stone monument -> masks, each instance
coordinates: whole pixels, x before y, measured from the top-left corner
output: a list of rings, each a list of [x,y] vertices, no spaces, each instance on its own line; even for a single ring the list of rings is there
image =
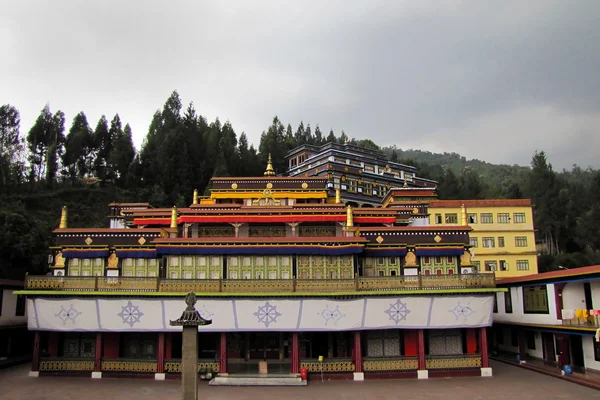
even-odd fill
[[[198,326],[204,326],[212,324],[212,320],[207,320],[203,318],[195,308],[196,298],[195,293],[191,292],[186,295],[185,300],[187,306],[179,319],[170,322],[171,326],[183,326],[182,339],[182,396],[183,400],[197,400],[198,359],[197,340],[198,330]]]

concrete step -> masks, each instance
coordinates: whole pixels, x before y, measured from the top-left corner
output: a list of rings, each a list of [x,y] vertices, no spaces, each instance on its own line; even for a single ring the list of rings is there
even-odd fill
[[[306,386],[307,382],[302,380],[299,375],[291,374],[232,374],[230,375],[221,375],[217,376],[210,381],[208,385],[217,386]]]

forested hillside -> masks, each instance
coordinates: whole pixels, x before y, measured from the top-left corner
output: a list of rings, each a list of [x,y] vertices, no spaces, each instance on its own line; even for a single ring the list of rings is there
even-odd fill
[[[148,201],[155,206],[186,206],[191,203],[194,188],[206,193],[211,176],[261,176],[271,152],[276,173],[286,173],[284,155],[291,149],[304,143],[319,144],[335,141],[342,143],[347,139],[354,144],[379,149],[378,145],[367,139],[348,138],[344,131],[325,130],[302,121],[294,128],[275,117],[262,134],[257,148],[250,143],[244,132],[236,133],[232,122],[209,121],[196,111],[192,103],[185,107],[176,91],[154,115],[149,117],[149,127],[141,149],[134,150],[131,128],[116,115],[109,119],[103,115],[93,129],[83,111],[76,115],[67,131],[64,113],[44,107],[33,126],[26,132],[21,130],[18,110],[8,104],[0,107],[0,218],[3,228],[0,238],[0,278],[10,276],[23,267],[38,273],[44,271],[52,230],[57,226],[62,205],[69,207],[69,227],[106,226],[107,204],[113,201]],[[477,160],[468,160],[455,153],[436,154],[418,150],[383,148],[390,160],[418,166],[420,176],[439,181],[439,197],[445,199],[532,198],[535,204],[535,224],[546,253],[540,257],[540,269],[553,269],[560,265],[570,268],[600,262],[600,171],[575,167],[570,171],[555,172],[543,152],[532,154],[531,167],[496,165]]]

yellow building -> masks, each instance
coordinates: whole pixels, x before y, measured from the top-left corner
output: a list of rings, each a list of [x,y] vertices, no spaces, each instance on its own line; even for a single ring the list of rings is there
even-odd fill
[[[470,241],[473,265],[481,272],[495,272],[498,278],[514,277],[538,273],[537,256],[531,202],[528,198],[516,200],[432,200],[429,205],[429,225],[459,225],[463,223],[461,216],[463,204],[465,208],[467,223],[473,229],[470,235]]]

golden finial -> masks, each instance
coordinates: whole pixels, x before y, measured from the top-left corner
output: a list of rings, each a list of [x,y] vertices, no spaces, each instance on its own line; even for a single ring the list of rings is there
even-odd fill
[[[274,176],[275,174],[272,164],[272,160],[271,153],[269,153],[268,158],[268,163],[266,169],[266,170],[264,173],[265,176]]]
[[[404,188],[408,187],[408,184],[406,179],[405,178],[403,186]]]
[[[196,188],[193,193],[193,204],[198,204],[198,191]]]
[[[170,227],[173,228],[177,228],[177,210],[176,206],[173,206],[172,211],[171,219],[171,223]]]
[[[353,227],[353,215],[352,208],[349,204],[347,207],[347,216],[346,227]]]
[[[341,202],[341,198],[340,189],[338,188],[337,187],[336,192],[335,203],[338,204],[342,203]]]
[[[467,218],[466,209],[464,204],[462,204],[461,207],[461,218],[462,226],[467,226]]]
[[[349,142],[348,137],[346,134],[344,137],[344,143],[346,146]]]
[[[61,217],[59,227],[61,229],[67,228],[67,215],[68,217],[67,207],[65,206],[63,206],[61,214]]]

